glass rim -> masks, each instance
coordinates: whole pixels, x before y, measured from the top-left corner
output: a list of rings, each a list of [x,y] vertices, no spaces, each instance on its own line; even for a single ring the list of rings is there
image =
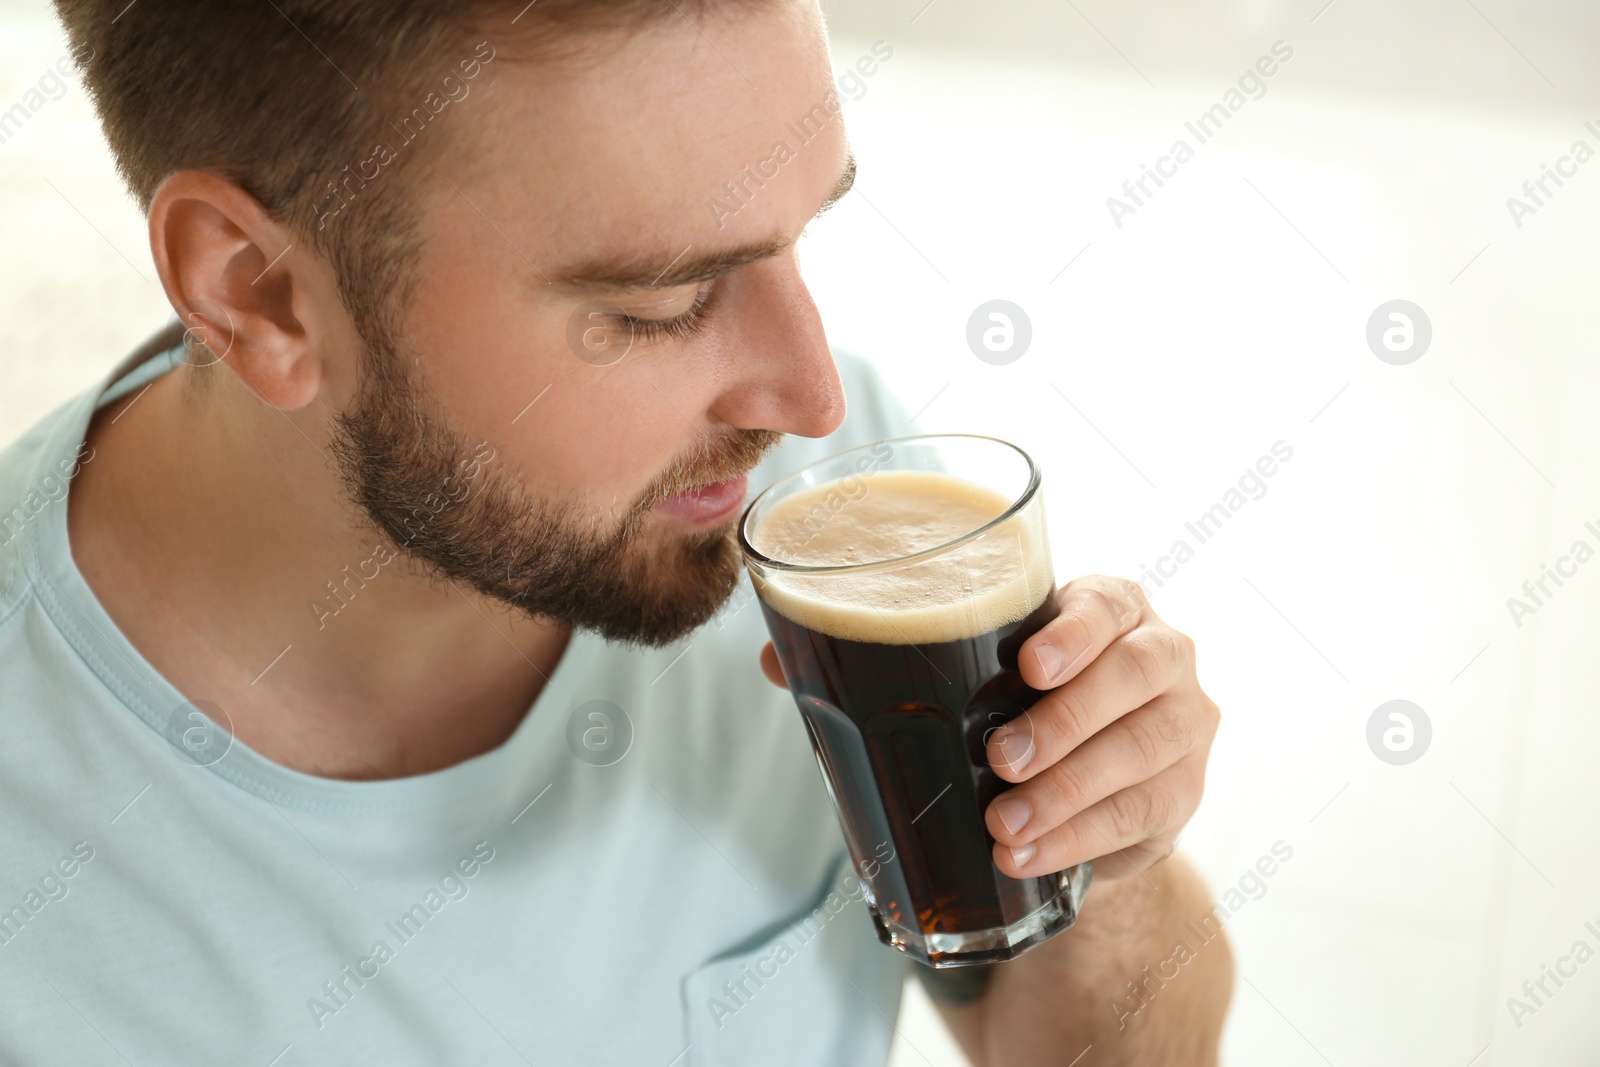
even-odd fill
[[[1030,454],[1012,442],[988,435],[960,433],[912,434],[874,441],[842,450],[815,460],[787,474],[758,494],[744,510],[737,525],[738,541],[745,560],[762,568],[793,574],[824,574],[860,572],[876,568],[900,565],[932,557],[979,538],[1014,517],[1033,501],[1042,483],[1042,474]],[[752,515],[779,488],[809,471],[845,456],[884,444],[894,445],[915,442],[931,442],[941,440],[982,441],[1003,446],[1022,458],[1028,473],[1027,485],[999,515],[977,527],[945,542],[913,553],[888,559],[857,563],[827,564],[806,564],[774,559],[754,547],[747,536]]]

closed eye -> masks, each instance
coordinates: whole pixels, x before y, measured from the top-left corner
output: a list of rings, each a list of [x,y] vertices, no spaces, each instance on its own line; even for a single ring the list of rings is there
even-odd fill
[[[683,340],[701,329],[709,315],[708,307],[714,286],[711,282],[701,287],[692,306],[678,315],[665,319],[652,319],[623,314],[615,316],[617,323],[630,330],[635,338],[650,342],[664,339]]]

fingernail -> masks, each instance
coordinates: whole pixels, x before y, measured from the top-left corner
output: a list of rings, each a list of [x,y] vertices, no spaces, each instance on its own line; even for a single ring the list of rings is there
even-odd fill
[[[1021,869],[1035,856],[1036,847],[1032,844],[1012,848],[1011,852],[1014,865]]]
[[[1013,773],[1021,772],[1033,755],[1033,746],[1031,737],[1009,727],[1004,727],[998,733],[998,743],[1002,760]]]
[[[1061,651],[1053,645],[1045,643],[1035,646],[1034,655],[1047,685],[1054,686],[1065,665],[1064,657]]]
[[[1024,798],[1007,796],[998,799],[994,806],[997,817],[1009,834],[1015,835],[1026,825],[1031,816],[1031,805]]]

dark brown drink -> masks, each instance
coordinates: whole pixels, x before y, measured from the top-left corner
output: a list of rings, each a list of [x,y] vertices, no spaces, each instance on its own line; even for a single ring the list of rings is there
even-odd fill
[[[780,662],[809,732],[882,940],[938,967],[1011,959],[1072,923],[1087,880],[1086,869],[1018,881],[997,870],[983,816],[989,803],[1009,786],[988,765],[984,744],[991,731],[1019,715],[1042,694],[1023,683],[1016,666],[1020,645],[1057,613],[1040,511],[1029,515],[1005,495],[932,470],[883,470],[862,481],[853,500],[841,496],[839,483],[808,485],[767,508],[745,532],[755,552],[799,565],[799,570],[751,566]],[[817,560],[855,560],[830,573],[816,571]],[[839,504],[818,524],[817,507],[831,496]],[[987,532],[954,545],[965,533],[992,524]]]

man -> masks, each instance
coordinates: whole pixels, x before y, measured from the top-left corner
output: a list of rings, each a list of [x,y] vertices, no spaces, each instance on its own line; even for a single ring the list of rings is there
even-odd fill
[[[1198,944],[1176,977],[1153,974],[1208,908],[1202,885],[1170,850],[1198,801],[1217,712],[1196,683],[1191,643],[1158,620],[1130,582],[1095,576],[1062,587],[1062,615],[1024,649],[1024,677],[1050,694],[990,748],[1011,789],[987,815],[1002,871],[1032,876],[1094,858],[1097,875],[1077,927],[1004,966],[935,974],[876,943],[799,721],[782,684],[729,534],[749,489],[826,452],[911,429],[864,362],[832,355],[796,265],[795,239],[854,178],[816,6],[801,0],[430,5],[407,2],[220,4],[58,0],[121,170],[149,218],[152,255],[179,321],[0,457],[0,806],[0,1062],[864,1064],[884,1062],[904,974],[918,971],[975,1064],[1212,1062],[1232,979],[1226,943]]]

